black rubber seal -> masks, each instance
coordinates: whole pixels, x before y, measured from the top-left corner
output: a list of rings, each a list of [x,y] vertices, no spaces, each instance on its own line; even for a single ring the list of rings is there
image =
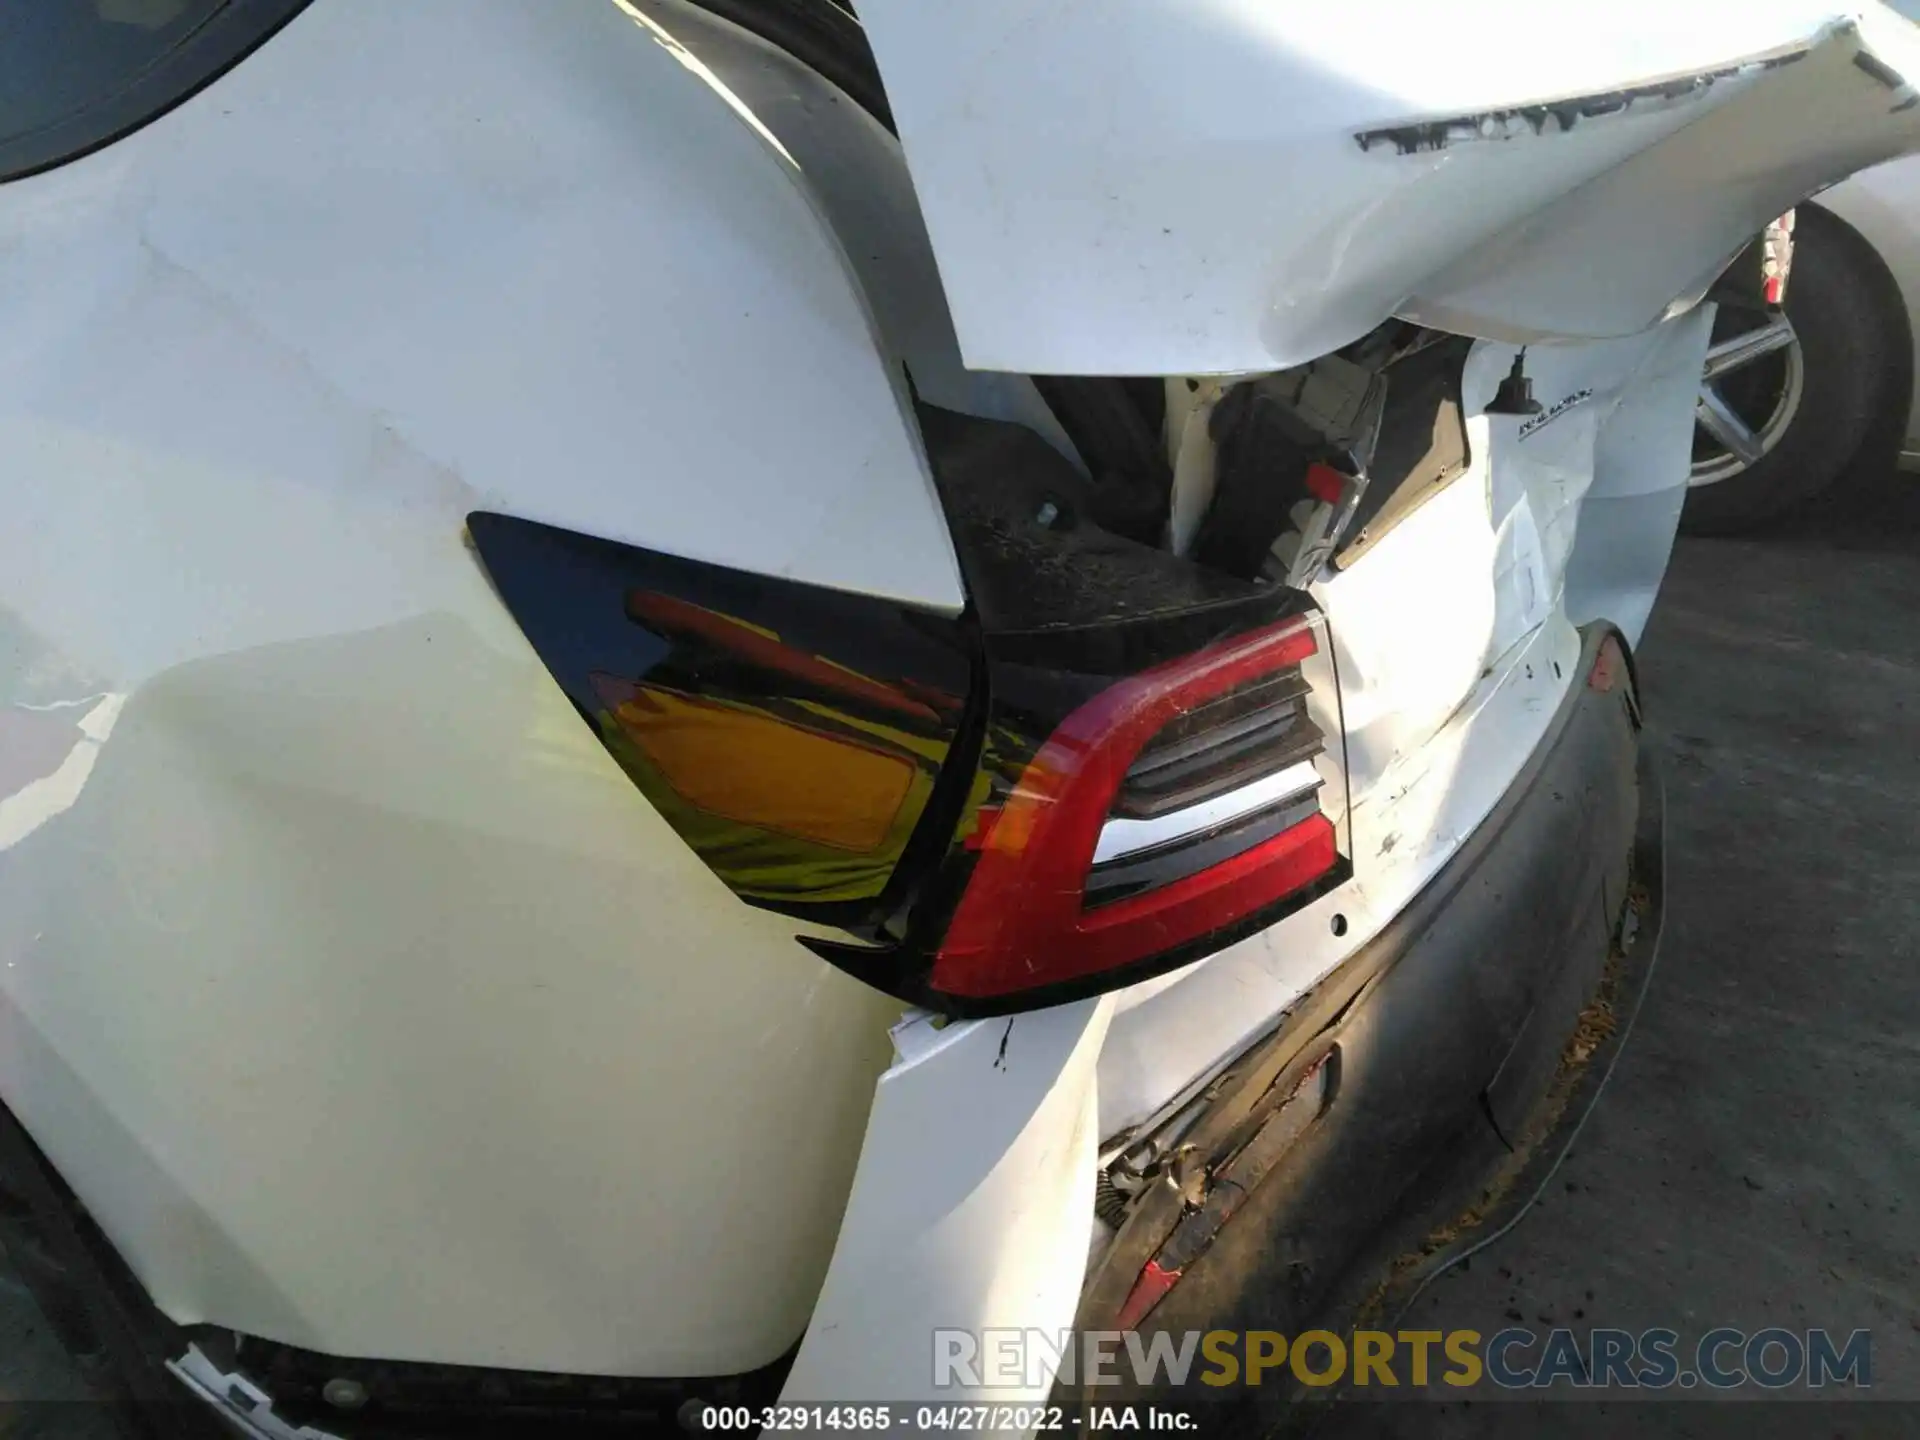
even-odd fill
[[[113,143],[180,105],[239,63],[306,7],[310,0],[229,0],[177,43],[164,50],[119,87],[83,103],[53,122],[0,140],[0,182],[23,178],[73,161]]]

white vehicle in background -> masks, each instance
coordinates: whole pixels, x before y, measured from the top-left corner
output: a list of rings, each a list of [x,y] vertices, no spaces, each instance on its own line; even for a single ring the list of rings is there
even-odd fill
[[[1722,298],[1702,387],[1686,529],[1707,533],[1735,533],[1779,519],[1812,500],[1847,504],[1845,483],[1851,476],[1866,480],[1896,464],[1909,471],[1920,464],[1920,406],[1915,406],[1915,312],[1920,303],[1920,160],[1901,159],[1870,169],[1824,192],[1796,212],[1784,304],[1769,306],[1752,277]]]
[[[863,0],[859,18],[824,0],[102,0],[47,7],[8,44],[0,194],[0,1234],[66,1340],[143,1403],[192,1396],[251,1435],[378,1435],[470,1419],[492,1433],[790,1401],[825,1405],[1047,1397],[1051,1374],[937,1371],[936,1332],[1179,1327],[1241,1313],[1284,1332],[1340,1321],[1386,1259],[1579,1098],[1560,1062],[1588,998],[1642,971],[1659,920],[1658,802],[1642,775],[1631,659],[1681,516],[1715,279],[1756,230],[1825,183],[1920,145],[1920,32],[1882,4],[1805,0],[1547,6],[1524,28],[1499,3]]]

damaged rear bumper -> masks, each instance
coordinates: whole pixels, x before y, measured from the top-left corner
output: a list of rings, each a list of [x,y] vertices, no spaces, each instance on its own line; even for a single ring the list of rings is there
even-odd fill
[[[1335,1329],[1391,1320],[1440,1267],[1517,1216],[1598,1093],[1649,971],[1662,920],[1661,811],[1656,780],[1640,752],[1638,702],[1623,641],[1607,626],[1587,630],[1577,678],[1529,765],[1467,846],[1390,927],[1325,979],[1227,1078],[1208,1113],[1188,1134],[1189,1163],[1143,1193],[1087,1283],[1076,1322],[1083,1331],[1131,1324],[1144,1331]],[[1233,1220],[1196,1246],[1195,1226],[1224,1200]],[[1227,1408],[1261,1404],[1260,1391],[1229,1394],[1195,1390]]]
[[[1421,1238],[1461,1191],[1533,1141],[1542,1097],[1555,1093],[1569,1036],[1609,977],[1609,957],[1636,888],[1631,857],[1641,808],[1638,705],[1624,639],[1612,627],[1591,627],[1559,710],[1507,795],[1451,862],[1387,928],[1330,973],[1210,1088],[1206,1112],[1182,1138],[1184,1156],[1136,1196],[1117,1234],[1089,1270],[1084,1261],[1094,1229],[1098,1120],[1097,1061],[1113,998],[939,1030],[915,1020],[897,1034],[901,1057],[879,1084],[863,1156],[829,1276],[782,1398],[789,1401],[1034,1400],[1063,1393],[1029,1345],[1014,1368],[979,1366],[978,1384],[937,1360],[975,1343],[984,1362],[996,1331],[1118,1330],[1203,1330],[1234,1326],[1298,1332],[1350,1312],[1382,1263]],[[1137,1286],[1156,1258],[1179,1276],[1143,1307]],[[1475,1162],[1465,1179],[1446,1173],[1456,1156]],[[1641,945],[1650,943],[1656,915],[1640,920]]]

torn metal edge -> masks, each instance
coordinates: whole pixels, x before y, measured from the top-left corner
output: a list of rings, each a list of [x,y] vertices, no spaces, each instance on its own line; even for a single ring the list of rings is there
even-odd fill
[[[1354,139],[1363,153],[1388,144],[1401,156],[1439,151],[1455,144],[1570,132],[1583,121],[1673,108],[1701,100],[1715,85],[1785,67],[1807,57],[1815,46],[1808,44],[1760,58],[1636,86],[1537,103],[1370,129],[1356,133]]]

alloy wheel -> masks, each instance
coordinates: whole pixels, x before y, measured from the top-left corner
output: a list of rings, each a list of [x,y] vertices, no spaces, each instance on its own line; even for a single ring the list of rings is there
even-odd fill
[[[1791,322],[1782,311],[1765,314],[1759,324],[1726,335],[1718,323],[1709,349],[1696,402],[1696,433],[1689,485],[1704,486],[1735,478],[1775,449],[1800,409],[1804,379],[1804,358]],[[1744,317],[1723,312],[1723,317],[1736,321]]]

